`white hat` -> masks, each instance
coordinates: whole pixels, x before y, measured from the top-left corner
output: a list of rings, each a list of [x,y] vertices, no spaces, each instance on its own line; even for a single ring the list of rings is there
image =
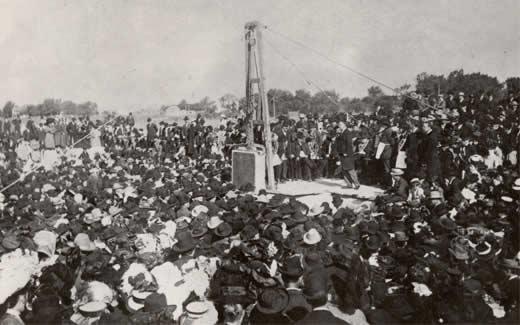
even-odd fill
[[[227,196],[225,197],[229,199],[236,198],[237,198],[238,195],[234,192],[232,191],[228,191],[225,196]]]
[[[265,204],[269,203],[269,198],[265,195],[259,195],[257,198],[257,202],[263,203],[267,203]]]
[[[42,188],[42,192],[44,192],[44,193],[49,191],[57,189],[52,185],[50,184],[44,184]]]
[[[56,249],[57,235],[53,232],[45,230],[41,230],[35,234],[33,240],[37,247],[37,251],[46,255],[50,257],[54,255]]]
[[[112,188],[116,190],[119,189],[123,189],[123,187],[121,183],[117,183],[117,182],[113,184]]]
[[[321,241],[322,237],[320,233],[314,228],[312,228],[304,234],[303,239],[306,244],[310,245],[314,245]]]
[[[321,214],[325,210],[324,206],[320,205],[316,205],[312,207],[308,214],[310,216],[316,216]]]
[[[92,302],[87,302],[87,303],[80,306],[79,305],[79,310],[82,312],[91,314],[95,314],[101,312],[106,309],[107,305],[107,304],[101,301],[90,301]]]
[[[432,191],[430,193],[429,199],[443,199],[443,196],[441,192],[436,190]]]
[[[391,175],[394,176],[400,176],[404,174],[404,171],[401,169],[397,168],[393,168],[391,171]]]
[[[89,299],[90,301],[95,302],[101,302],[108,305],[109,304],[113,306],[117,305],[116,293],[105,283],[100,281],[92,281],[87,284],[89,285],[85,294]]]
[[[186,305],[185,309],[189,314],[191,319],[192,318],[199,318],[203,316],[204,314],[208,312],[209,308],[207,302],[198,301],[194,301]]]
[[[193,208],[191,213],[193,217],[197,217],[202,213],[207,213],[209,211],[208,207],[207,207],[203,205],[198,205]]]
[[[74,244],[82,251],[88,252],[90,251],[94,251],[96,248],[95,244],[91,241],[87,233],[80,233],[78,234],[77,234],[74,240]]]
[[[208,222],[207,223],[207,227],[210,229],[215,229],[224,221],[217,216],[212,216]]]
[[[84,221],[85,223],[90,224],[101,220],[105,214],[99,208],[95,208],[89,213],[85,214]]]
[[[476,154],[469,156],[469,160],[475,162],[483,161],[483,157],[480,155]]]
[[[144,306],[144,301],[148,296],[152,294],[152,292],[146,291],[142,291],[134,290],[131,297],[129,298],[127,303],[129,308],[135,311],[137,311],[143,308]]]
[[[74,199],[75,203],[79,204],[84,203],[83,195],[81,193],[78,193],[74,194]]]

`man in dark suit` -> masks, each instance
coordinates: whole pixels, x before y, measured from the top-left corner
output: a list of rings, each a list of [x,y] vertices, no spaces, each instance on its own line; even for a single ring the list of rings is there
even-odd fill
[[[283,122],[282,126],[277,128],[275,132],[278,137],[278,149],[277,153],[281,160],[282,160],[280,169],[279,180],[284,181],[289,177],[287,177],[288,169],[288,163],[286,154],[286,150],[289,137],[288,126],[287,122]]]
[[[299,153],[297,137],[296,133],[290,133],[288,142],[286,150],[286,155],[288,159],[288,176],[290,179],[297,180],[301,178],[300,168],[299,163]]]
[[[340,159],[343,172],[343,176],[347,184],[347,187],[350,188],[358,189],[360,186],[355,168],[355,159],[353,149],[352,133],[348,129],[345,122],[341,121],[338,125],[339,126],[340,134],[336,141],[336,150],[338,155]]]
[[[406,152],[406,167],[407,165],[406,172],[408,177],[416,177],[419,170],[419,155],[418,151],[419,143],[419,131],[416,122],[410,121],[407,126],[408,128],[408,134],[403,148]]]
[[[394,136],[394,132],[388,119],[383,119],[381,122],[382,125],[380,135],[379,143],[383,144],[385,145],[379,159],[382,161],[385,173],[384,180],[385,184],[388,184],[390,181],[391,161],[393,156],[394,149],[396,145],[396,140]]]
[[[426,135],[419,151],[422,155],[421,158],[424,165],[426,165],[426,169],[428,173],[428,178],[431,183],[438,182],[440,178],[441,174],[441,167],[438,148],[439,144],[439,136],[437,130],[432,129],[431,124],[431,120],[423,121],[423,130]]]
[[[402,169],[395,168],[391,170],[392,181],[391,179],[391,187],[388,193],[391,193],[392,201],[396,202],[397,201],[405,201],[408,197],[408,190],[409,186],[407,181],[403,178],[404,172]]]
[[[314,271],[305,275],[304,284],[304,294],[308,302],[312,305],[313,309],[308,315],[296,324],[349,324],[349,323],[334,316],[328,309],[326,305],[327,304],[328,284],[328,277],[327,272],[318,271]]]
[[[151,118],[148,118],[147,121],[146,129],[147,131],[147,137],[148,147],[152,147],[155,139],[157,135],[158,129],[155,123],[152,122]]]
[[[303,274],[303,269],[300,257],[299,255],[293,255],[286,259],[281,270],[283,280],[289,295],[289,301],[287,306],[284,311],[284,313],[293,323],[301,320],[312,311],[312,306],[308,303],[299,286],[300,284],[300,280]]]

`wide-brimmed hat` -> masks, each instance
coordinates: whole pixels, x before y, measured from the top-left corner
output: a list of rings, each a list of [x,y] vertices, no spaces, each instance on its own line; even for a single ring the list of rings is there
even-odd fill
[[[146,298],[154,292],[148,291],[144,291],[134,290],[128,300],[127,303],[128,308],[133,312],[137,311],[143,308],[144,307],[144,303]]]
[[[368,236],[364,242],[366,246],[369,250],[377,250],[381,248],[382,242],[381,237],[376,234],[372,234]]]
[[[446,215],[442,215],[438,220],[438,223],[442,228],[446,230],[451,231],[457,228],[457,224],[450,218]]]
[[[191,233],[194,238],[198,238],[203,236],[204,235],[208,232],[208,228],[203,224],[197,224],[199,225],[195,225],[191,231]]]
[[[449,249],[450,252],[456,259],[461,260],[465,260],[469,259],[469,255],[466,247],[462,244],[458,242],[454,241],[453,240],[451,246]]]
[[[57,239],[57,235],[53,232],[45,230],[41,230],[35,234],[33,240],[37,247],[37,252],[42,253],[50,257],[54,255],[56,248]]]
[[[212,216],[208,222],[207,223],[207,227],[210,229],[215,229],[224,221],[218,216]]]
[[[270,201],[267,195],[258,195],[257,200],[256,198],[256,202],[262,203],[264,204],[268,204]]]
[[[475,246],[475,250],[479,256],[486,256],[490,254],[492,252],[493,248],[491,244],[486,241],[483,241]]]
[[[394,176],[400,176],[404,174],[404,171],[401,169],[397,168],[393,168],[391,171],[391,175]]]
[[[443,196],[441,192],[439,191],[435,191],[435,190],[430,192],[429,199],[443,199]]]
[[[78,234],[77,234],[74,240],[74,245],[84,252],[90,252],[95,250],[96,248],[95,244],[91,241],[87,233],[80,233]]]
[[[193,217],[197,217],[198,216],[202,213],[206,213],[210,210],[204,205],[197,205],[192,209],[191,214]]]
[[[83,221],[87,224],[91,224],[93,223],[101,220],[105,214],[105,213],[98,208],[94,208],[90,213],[85,214],[84,220]]]
[[[319,215],[323,213],[325,209],[325,207],[321,205],[314,205],[310,210],[308,213],[309,216],[315,216]]]
[[[312,228],[306,232],[303,236],[303,241],[308,245],[314,245],[320,242],[322,238],[321,234],[314,228]]]
[[[177,243],[171,248],[176,252],[180,253],[184,253],[192,250],[196,245],[196,243],[190,231],[183,231],[176,234],[177,239]]]
[[[240,238],[245,241],[251,240],[255,238],[259,233],[258,229],[254,226],[250,224],[248,224],[241,230],[240,234]]]
[[[3,238],[1,243],[3,247],[4,248],[11,251],[16,249],[20,246],[20,242],[15,234],[10,234],[8,235],[7,235]]]
[[[216,235],[219,237],[227,237],[231,235],[232,231],[232,227],[229,223],[225,222],[220,223],[216,229],[214,229],[215,236]]]
[[[280,270],[282,274],[284,274],[291,277],[298,277],[302,275],[303,275],[303,267],[301,261],[301,257],[298,255],[293,255],[286,258]]]
[[[520,259],[516,258],[509,259],[505,258],[499,263],[502,265],[506,267],[507,268],[518,270],[520,270]]]
[[[102,312],[107,308],[107,304],[105,302],[99,301],[93,301],[89,302],[86,302],[88,303],[82,305],[78,308],[81,313],[82,314],[88,317],[95,317],[99,316],[101,312]]]
[[[211,302],[198,301],[194,301],[189,303],[188,303],[185,308],[185,309],[188,313],[191,319],[197,319],[202,317],[202,316],[208,312],[209,308],[208,303],[210,303]]]
[[[289,300],[289,296],[286,290],[279,288],[267,288],[262,291],[259,296],[258,301],[255,307],[257,310],[264,314],[274,314],[282,312],[288,306]]]

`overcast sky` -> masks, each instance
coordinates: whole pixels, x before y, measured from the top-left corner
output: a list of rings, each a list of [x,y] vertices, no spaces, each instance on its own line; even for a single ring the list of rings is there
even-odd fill
[[[479,71],[496,76],[502,81],[511,76],[520,76],[520,0],[441,0],[344,0],[294,1],[272,0],[253,1],[237,0],[133,1],[129,0],[47,1],[0,0],[0,104],[10,99],[20,105],[39,102],[48,97],[83,101],[90,100],[98,103],[101,109],[130,110],[164,104],[176,104],[183,98],[193,102],[207,95],[215,99],[226,93],[244,96],[244,23],[251,20],[259,20],[271,28],[322,52],[331,58],[395,87],[412,82],[417,74],[424,71],[441,75],[462,67],[467,72]],[[304,88],[312,92],[317,90],[303,81],[301,75],[273,50],[272,45],[296,64],[306,76],[321,88],[335,89],[343,96],[364,96],[372,83],[266,31],[265,66],[267,86],[292,90]]]

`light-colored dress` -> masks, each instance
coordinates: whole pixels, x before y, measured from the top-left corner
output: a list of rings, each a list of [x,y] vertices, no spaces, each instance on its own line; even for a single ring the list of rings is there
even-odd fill
[[[24,161],[29,160],[31,155],[32,150],[30,145],[28,141],[21,141],[16,149],[16,153],[19,159],[23,160]]]
[[[94,129],[90,132],[91,136],[90,138],[91,148],[101,147],[101,133],[98,129]]]
[[[54,129],[49,127],[47,127],[45,128],[45,132],[44,145],[45,149],[53,149],[55,148]]]

